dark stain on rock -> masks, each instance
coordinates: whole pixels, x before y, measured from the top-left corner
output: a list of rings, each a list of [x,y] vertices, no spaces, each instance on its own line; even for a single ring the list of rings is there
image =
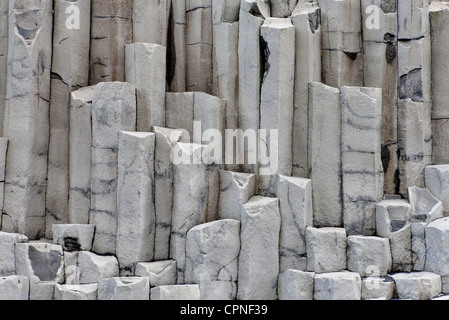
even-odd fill
[[[355,61],[356,60],[359,53],[360,52],[345,52],[343,53],[353,61]]]
[[[411,70],[408,74],[400,76],[399,87],[399,99],[411,99],[416,102],[423,102],[422,79],[422,72],[421,68]]]
[[[308,17],[310,29],[313,34],[315,34],[315,31],[318,30],[319,27],[321,23],[321,10],[319,9],[315,11],[308,14]]]
[[[36,276],[42,281],[54,281],[57,275],[57,273],[60,267],[61,260],[61,256],[59,252],[54,250],[50,250],[49,252],[43,252],[39,251],[32,246],[30,246],[28,250],[28,254],[35,277]]]
[[[67,251],[76,251],[80,249],[80,245],[78,241],[78,239],[69,237],[65,237],[67,238],[64,238],[64,249]]]

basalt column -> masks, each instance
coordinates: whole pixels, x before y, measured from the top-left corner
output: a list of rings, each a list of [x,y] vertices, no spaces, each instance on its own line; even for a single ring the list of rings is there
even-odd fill
[[[382,88],[382,160],[384,172],[384,190],[386,194],[396,194],[399,187],[398,174],[398,157],[397,114],[398,80],[397,76],[398,68],[397,52],[398,26],[398,22],[396,1],[366,0],[362,0],[363,35],[364,57],[364,86],[369,87]]]
[[[5,202],[3,214],[2,230],[9,232],[15,232],[25,234],[32,239],[38,239],[44,236],[45,228],[45,198],[49,128],[49,121],[48,117],[50,96],[50,84],[53,8],[53,1],[47,0],[36,2],[12,0],[9,3],[9,38],[6,99],[4,129],[4,136],[9,139],[9,148],[7,159],[5,190]]]
[[[58,0],[54,1],[55,19],[53,30],[53,58],[52,67],[50,115],[50,134],[48,160],[48,177],[46,203],[47,212],[46,217],[47,221],[46,236],[52,239],[52,224],[68,223],[69,163],[70,93],[78,88],[87,86],[89,74],[89,46],[90,24],[90,0],[80,0],[74,1]],[[71,15],[76,15],[79,9],[79,26],[77,25],[78,21],[74,20],[72,25]]]

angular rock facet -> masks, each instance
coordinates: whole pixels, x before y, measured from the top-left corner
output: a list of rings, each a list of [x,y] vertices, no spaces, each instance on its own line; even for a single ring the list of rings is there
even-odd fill
[[[278,290],[279,300],[313,300],[314,281],[315,273],[299,271],[299,270],[288,269],[279,275],[278,286]]]
[[[264,299],[276,299],[276,292],[277,280],[279,272],[279,245],[280,219],[278,199],[254,196],[247,203],[243,205],[241,225],[241,249],[239,259],[238,289],[237,300]]]
[[[79,253],[78,264],[79,264],[80,280],[80,284],[85,284],[98,283],[100,279],[115,277],[119,276],[119,265],[117,259],[113,256],[100,256],[90,252],[83,251]]]
[[[57,300],[67,300],[71,301],[80,300],[97,300],[98,288],[98,284],[74,285],[61,285],[57,284],[55,288],[55,292],[54,299]]]
[[[15,234],[0,232],[0,258],[1,256],[0,265],[0,276],[2,277],[11,276],[16,274],[15,255],[15,244],[18,243],[26,242],[29,240],[26,236],[19,234]]]
[[[359,273],[363,277],[372,275],[374,271],[378,277],[386,275],[391,271],[392,261],[389,240],[384,238],[359,236],[349,236],[347,240],[347,256],[348,270]]]
[[[400,299],[421,300],[427,300],[431,299],[435,297],[441,293],[441,278],[439,275],[429,272],[414,272],[412,273],[398,273],[391,276],[394,280],[396,285],[396,291]]]
[[[338,272],[345,269],[347,264],[346,261],[346,231],[342,228],[318,228],[308,227],[306,230],[307,265],[307,270],[319,273],[323,273]]]
[[[428,224],[425,230],[426,244],[427,252],[426,259],[426,263],[425,270],[436,273],[442,276],[449,276],[449,244],[448,240],[449,234],[449,218],[444,218],[433,221],[432,223]]]
[[[328,273],[318,274],[315,276],[314,295],[314,300],[361,300],[361,279],[359,273],[349,272],[336,272],[334,273]]]
[[[29,278],[25,276],[9,276],[7,277],[0,277],[0,300],[29,300]]]
[[[200,290],[198,284],[194,285],[179,285],[159,286],[151,289],[150,296],[151,300],[200,300]]]
[[[61,245],[64,251],[75,251],[77,250],[90,251],[92,247],[92,243],[93,239],[95,226],[91,225],[53,225],[53,240],[55,244]]]
[[[306,228],[313,225],[312,194],[312,182],[308,179],[287,177],[280,175],[277,185],[277,192],[279,200],[279,206],[281,217],[280,246],[280,271],[283,272],[288,269],[306,270]]]
[[[99,281],[98,286],[98,300],[149,300],[150,296],[148,295],[150,294],[149,279],[146,277],[122,277],[120,278],[104,278]]]
[[[151,287],[156,287],[164,285],[175,285],[176,283],[177,270],[176,269],[176,261],[170,260],[165,261],[147,262],[148,263],[142,262],[137,263],[135,273],[136,276],[145,277],[149,277],[149,283]]]

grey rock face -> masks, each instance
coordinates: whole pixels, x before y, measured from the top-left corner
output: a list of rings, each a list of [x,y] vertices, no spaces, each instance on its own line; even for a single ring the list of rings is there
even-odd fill
[[[359,273],[347,272],[336,272],[334,273],[326,273],[315,275],[314,296],[315,300],[361,300],[361,279]]]
[[[199,285],[177,285],[159,286],[151,289],[151,293],[150,294],[151,300],[200,300],[200,292]]]
[[[53,225],[53,239],[54,243],[61,245],[64,251],[71,251],[82,250],[87,251],[91,250],[94,233],[95,226],[91,225]]]
[[[16,274],[15,253],[15,244],[18,243],[26,242],[29,240],[26,236],[18,234],[13,234],[2,232],[0,232],[0,255],[2,258],[0,261],[0,277],[12,276]]]
[[[443,218],[433,221],[432,223],[428,224],[425,230],[426,238],[426,246],[427,250],[425,270],[436,273],[442,276],[449,276],[449,267],[448,263],[449,255],[449,250],[446,238],[449,236],[449,218]]]
[[[278,278],[279,270],[279,245],[280,217],[279,210],[278,199],[257,196],[253,196],[247,203],[243,205],[241,225],[241,247],[239,259],[239,269],[238,290],[237,299],[241,300],[262,299],[276,299],[277,295],[275,290]]]
[[[97,300],[98,294],[98,284],[74,285],[61,285],[57,284],[55,288],[54,300],[67,300],[71,301],[80,300]]]
[[[135,275],[141,277],[149,277],[149,285],[152,287],[156,287],[166,285],[175,285],[176,283],[177,272],[176,265],[176,261],[170,260],[165,261],[147,262],[148,263],[142,262],[137,263],[135,271]]]
[[[30,278],[30,281],[35,282],[41,282],[54,281],[58,283],[64,283],[64,264],[62,247],[59,245],[42,242],[33,242],[29,243],[15,243],[16,274]]]
[[[385,276],[391,271],[392,261],[389,240],[384,238],[359,236],[349,236],[347,240],[347,256],[348,270],[359,273],[362,277],[369,276],[374,272],[379,276]]]
[[[225,219],[204,224],[191,228],[187,234],[186,251],[186,266],[185,279],[186,283],[196,283],[200,285],[201,297],[206,300],[213,299],[225,299],[229,297],[235,300],[236,285],[238,274],[238,258],[240,251],[240,222],[236,220]],[[213,288],[217,282],[222,286],[225,281],[231,282],[229,286],[230,292],[225,290],[217,290],[217,294],[209,289]],[[202,285],[206,282],[206,286]]]
[[[400,273],[392,275],[396,285],[396,290],[400,299],[423,300],[428,300],[435,297],[441,293],[441,278],[439,275],[429,272],[415,272],[413,273]]]
[[[123,277],[121,278],[104,278],[99,281],[98,286],[98,300],[149,300],[150,296],[149,279],[145,277]]]
[[[311,272],[305,272],[297,270],[289,269],[279,275],[278,286],[278,290],[279,300],[313,300],[314,280],[315,274]]]
[[[25,276],[9,276],[7,277],[0,277],[0,300],[28,300],[29,294],[29,278]]]
[[[116,277],[119,275],[119,265],[116,257],[112,256],[100,256],[90,252],[83,251],[79,253],[78,262],[80,277],[79,275],[79,279],[80,284],[87,284],[98,283],[102,279]]]

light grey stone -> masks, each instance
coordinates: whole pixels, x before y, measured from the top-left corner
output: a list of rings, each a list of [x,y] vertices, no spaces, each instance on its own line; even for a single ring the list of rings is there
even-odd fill
[[[139,42],[156,44],[166,46],[167,44],[168,17],[171,1],[167,0],[158,1],[136,0],[132,0],[132,25],[133,43],[137,43]]]
[[[89,215],[91,199],[91,166],[92,162],[91,158],[92,148],[92,102],[95,87],[90,86],[71,92],[70,118],[69,157],[69,208],[68,217],[69,223],[76,224],[87,224],[89,221]]]
[[[29,300],[34,301],[43,301],[54,300],[55,289],[56,285],[59,285],[55,282],[50,282],[30,281],[30,285]]]
[[[312,271],[318,273],[326,273],[337,272],[346,269],[346,255],[347,241],[345,228],[319,228],[307,227],[306,232],[307,265],[307,271]]]
[[[449,116],[445,106],[449,98],[447,81],[444,80],[449,70],[449,66],[446,61],[445,56],[449,49],[449,4],[446,2],[437,2],[433,1],[429,7],[431,33],[432,87],[432,111],[433,143],[432,164],[445,164],[449,163],[449,157],[447,143],[447,124]]]
[[[390,239],[390,245],[393,265],[392,266],[392,271],[397,272],[411,272],[413,268],[412,251],[411,219],[412,209],[408,201],[399,199],[395,199],[391,200],[383,200],[376,205],[376,230],[378,236]]]
[[[233,23],[220,23],[213,26],[214,37],[213,60],[213,86],[212,91],[213,95],[226,100],[225,119],[225,129],[238,129],[239,110],[238,81],[239,74],[238,55],[239,27],[239,22]],[[229,165],[228,169],[238,169],[238,163],[234,159],[233,163],[225,162]],[[237,18],[239,11],[239,5],[237,7]],[[218,1],[227,2],[222,0],[214,0],[214,2]],[[237,0],[237,5],[241,2]]]
[[[212,16],[212,0],[206,0],[198,4],[193,1],[186,1],[186,79],[186,85],[187,91],[199,91],[211,94],[212,90],[213,68],[212,64],[213,52],[213,39]]]
[[[3,1],[0,5],[0,68],[0,128],[0,132],[4,131],[3,130],[3,126],[4,112],[6,89],[7,77],[8,49],[9,17],[8,13],[9,1]]]
[[[441,277],[442,283],[442,293],[447,294],[449,294],[449,277],[447,276],[443,276]]]
[[[15,245],[16,271],[16,275],[27,276],[32,283],[37,282],[46,282],[51,281],[59,283],[64,283],[64,264],[62,247],[59,245],[47,243],[42,241],[43,242],[17,243]]]
[[[98,286],[98,300],[137,300],[150,300],[150,295],[149,278],[145,277],[121,277],[119,278],[104,278],[99,281]]]
[[[449,212],[449,198],[448,194],[449,182],[449,165],[435,165],[433,166],[427,166],[425,169],[425,184],[427,189],[438,199],[442,202],[444,212]]]
[[[425,140],[429,138],[425,136],[425,109],[429,107],[421,102],[416,102],[410,99],[399,100],[398,105],[398,128],[399,150],[399,164],[400,194],[406,198],[408,196],[407,192],[407,188],[413,186],[424,188],[424,170],[426,165],[430,164],[431,158],[425,151]]]
[[[283,18],[289,17],[294,9],[298,1],[299,0],[269,0],[271,8],[271,15],[272,17]]]
[[[14,0],[9,2],[9,10],[7,84],[5,108],[5,116],[3,124],[3,137],[8,138],[10,143],[7,158],[5,185],[5,194],[2,227],[2,231],[26,234],[31,240],[39,239],[44,236],[46,219],[45,198],[48,159],[49,123],[50,80],[51,64],[53,13],[53,1],[47,0],[36,2]]]
[[[297,270],[292,269],[288,269],[279,275],[278,286],[278,290],[279,300],[313,300],[314,282],[315,273],[309,272],[305,272]]]
[[[395,176],[398,165],[397,153],[398,149],[397,124],[398,71],[397,58],[397,41],[398,27],[397,4],[393,2],[389,2],[381,0],[361,0],[361,7],[363,34],[364,60],[364,86],[382,88],[382,158],[384,170],[384,191],[388,194],[394,194],[396,191],[396,186],[397,182]]]
[[[256,177],[254,174],[235,172],[220,170],[220,190],[218,210],[218,217],[221,219],[228,219],[241,220],[241,215],[242,205],[248,201],[255,194],[256,186]]]
[[[15,257],[15,244],[18,243],[26,242],[29,240],[26,236],[19,234],[14,234],[10,233],[0,232],[0,256],[2,257],[0,261],[0,276],[2,277],[11,276],[16,274]]]
[[[429,35],[429,0],[407,0],[405,1],[401,1],[397,4],[398,14],[398,27],[399,33],[398,35],[400,39],[414,39]]]
[[[238,281],[238,290],[237,299],[242,300],[265,299],[272,300],[277,298],[276,289],[279,271],[279,247],[280,217],[278,199],[258,196],[254,196],[243,206],[241,218],[241,249],[239,258]]]
[[[93,247],[93,251],[100,254],[115,254],[116,250],[117,218],[117,201],[118,157],[117,150],[119,146],[119,131],[136,131],[136,110],[135,89],[133,85],[121,82],[96,84],[92,106],[92,143],[91,204],[89,223],[96,225]]]
[[[392,260],[389,239],[377,237],[355,236],[349,236],[347,239],[347,262],[349,271],[358,272],[363,277],[370,276],[374,271],[379,276],[385,276],[391,271],[392,265]]]
[[[92,247],[92,243],[93,239],[95,226],[91,225],[87,225],[75,224],[64,225],[60,224],[61,225],[53,225],[53,243],[61,245],[64,251],[73,251],[77,250],[90,251]]]
[[[153,126],[165,126],[165,120],[166,60],[166,48],[154,43],[134,43],[126,46],[126,80],[135,86],[137,94],[137,131],[144,132],[150,132]],[[165,0],[158,3],[165,3]]]
[[[280,271],[281,273],[289,269],[306,270],[306,261],[305,257],[306,251],[306,228],[313,225],[312,194],[312,184],[311,180],[302,178],[290,177],[279,175],[277,186],[277,192],[279,200],[279,207],[281,218],[280,245]]]
[[[449,245],[448,241],[449,233],[449,218],[443,218],[434,221],[427,225],[425,230],[427,254],[426,257],[426,263],[425,270],[436,273],[442,276],[449,276]]]
[[[6,180],[5,179],[6,159],[8,147],[8,139],[6,138],[0,138],[0,181],[4,182]]]
[[[188,132],[190,137],[194,136],[193,135],[194,107],[194,92],[185,92],[181,93],[166,93],[166,127],[174,129],[183,129]],[[181,141],[187,143],[192,141]]]
[[[155,134],[155,147],[154,170],[155,181],[154,184],[155,191],[154,195],[155,203],[155,243],[154,256],[155,260],[163,260],[169,257],[170,238],[172,217],[174,169],[170,156],[172,149],[177,142],[190,142],[189,138],[186,136],[186,132],[181,130],[164,128],[155,126],[153,130]]]
[[[427,224],[423,222],[416,222],[411,224],[412,243],[413,271],[424,271],[425,267],[426,257],[426,252],[427,250],[426,245],[426,241],[425,230]]]
[[[362,278],[362,293],[361,298],[364,300],[389,300],[393,298],[395,289],[395,282],[391,277],[387,276],[385,277],[371,276],[366,278]]]
[[[212,0],[212,12],[213,24],[218,24],[222,22],[234,22],[239,20],[239,16],[240,2],[239,0]]]
[[[151,300],[200,300],[200,292],[199,285],[196,284],[192,285],[175,285],[159,286],[151,289],[151,293],[150,294]]]
[[[335,1],[319,0],[318,2],[321,9],[322,29],[322,38],[321,42],[322,58],[322,71],[323,83],[334,87],[349,86],[361,86],[363,83],[363,68],[362,39],[361,8],[359,0],[341,1]]]
[[[398,273],[391,276],[394,280],[396,285],[396,291],[400,299],[421,300],[427,300],[431,299],[435,297],[441,293],[441,278],[439,275],[429,272],[414,272],[412,273]]]
[[[0,300],[29,300],[29,278],[25,276],[17,276],[13,275],[13,276],[4,277],[0,277]]]
[[[119,131],[136,131],[136,107],[135,86],[131,84],[123,82],[104,82],[95,86],[92,107],[92,127],[93,139],[92,146],[98,148],[117,149],[119,144]]]
[[[262,82],[261,91],[260,116],[259,159],[260,166],[259,187],[259,194],[266,196],[276,195],[277,174],[291,176],[292,169],[293,102],[295,63],[295,29],[289,18],[267,18],[261,28],[261,37],[265,52],[265,64],[271,66],[265,70]],[[277,130],[276,136],[272,130]]]
[[[92,0],[91,5],[91,41],[90,45],[91,49],[90,54],[90,85],[95,85],[104,81],[125,81],[125,45],[133,42],[132,4],[134,0],[121,0],[112,2],[108,0]]]
[[[376,203],[382,199],[384,182],[381,155],[381,130],[382,90],[377,88],[341,87],[342,134],[341,142],[342,150],[342,169],[343,213],[344,226],[349,235],[374,235],[376,230],[375,223],[375,211]]]
[[[78,262],[80,277],[80,284],[85,284],[98,283],[101,279],[115,277],[119,276],[119,265],[116,257],[112,256],[100,256],[91,252],[83,251],[79,253]]]
[[[91,11],[91,1],[81,0],[70,1],[66,0],[54,1],[53,47],[52,54],[52,67],[50,115],[50,128],[48,160],[48,173],[46,197],[47,218],[46,237],[52,238],[52,225],[59,223],[69,223],[69,164],[70,114],[70,92],[80,87],[87,87],[89,78],[90,26],[90,15],[85,13]],[[76,11],[80,12],[79,17],[79,30],[75,24],[69,28],[70,23],[78,22],[72,15],[76,15]]]
[[[186,283],[196,283],[200,285],[201,298],[207,300],[220,297],[219,300],[230,298],[234,301],[235,297],[231,294],[236,293],[235,286],[238,274],[238,258],[240,251],[240,222],[236,220],[224,219],[196,226],[188,231],[186,245],[186,264],[185,279]],[[214,289],[214,285],[209,282],[221,282],[223,281],[234,282],[234,285],[230,285],[227,290],[220,292]],[[203,282],[208,282],[207,286],[203,286]],[[212,291],[208,290],[212,287]]]
[[[349,272],[336,272],[334,273],[329,273],[317,274],[314,279],[314,300],[361,300],[361,279],[359,273]]]
[[[424,222],[429,223],[435,220],[443,217],[443,207],[442,202],[437,199],[428,189],[423,189],[416,187],[408,187],[409,200],[413,210],[412,213],[412,221],[417,222]]]
[[[116,254],[120,265],[121,275],[133,275],[136,263],[142,261],[150,261],[154,259],[155,237],[154,177],[155,137],[155,133],[131,132],[121,131],[119,135],[118,165],[117,222]]]
[[[69,285],[67,284],[63,285],[57,284],[55,290],[54,300],[67,300],[71,301],[82,300],[97,300],[98,290],[98,284],[73,285]]]
[[[64,252],[64,259],[65,277],[65,281],[64,283],[68,285],[76,285],[80,284],[80,274],[79,261],[79,251],[71,252],[66,252],[68,251]]]
[[[304,2],[300,1],[297,7],[291,14],[291,21],[295,28],[295,76],[294,99],[293,137],[292,146],[293,167],[292,172],[293,176],[306,178],[309,177],[309,115],[309,82],[317,81],[321,81],[321,12],[317,2]]]
[[[197,144],[192,144],[178,143],[172,151],[172,158],[174,165],[174,179],[172,223],[170,242],[170,258],[177,261],[177,283],[180,284],[184,283],[184,276],[186,264],[186,239],[187,233],[192,227],[206,222],[208,185],[207,184],[207,169],[205,164],[201,162],[201,159],[204,146]],[[180,157],[175,159],[178,155]]]
[[[261,59],[262,51],[260,41],[260,29],[264,21],[258,2],[251,0],[241,1],[239,23],[239,39],[238,48],[239,70],[239,127],[244,133],[252,129],[254,133],[259,129],[260,117],[260,107],[262,75],[262,71]],[[258,156],[258,142],[256,136],[254,141],[249,143],[244,147],[244,158],[253,159]],[[256,161],[249,161],[242,165],[243,172],[258,173],[258,167]]]
[[[309,169],[309,177],[312,181],[313,202],[314,212],[314,225],[317,227],[339,227],[343,226],[343,207],[341,194],[342,190],[341,159],[341,115],[340,90],[335,88],[330,87],[318,82],[311,82],[309,88],[309,131],[308,135]]]
[[[236,282],[215,280],[211,281],[206,280],[201,282],[200,287],[200,292],[201,300],[235,300],[237,293],[238,288]]]
[[[392,235],[391,234],[399,230],[404,227],[407,223],[411,221],[412,212],[412,208],[410,204],[407,200],[399,199],[394,199],[392,200],[383,200],[379,202],[376,206],[376,227],[377,235],[381,237],[388,238]]]
[[[151,287],[156,287],[164,285],[175,285],[176,283],[177,270],[176,269],[176,261],[172,260],[168,260],[164,261],[146,262],[141,262],[137,263],[135,273],[136,276],[145,277],[149,277],[149,283]]]

